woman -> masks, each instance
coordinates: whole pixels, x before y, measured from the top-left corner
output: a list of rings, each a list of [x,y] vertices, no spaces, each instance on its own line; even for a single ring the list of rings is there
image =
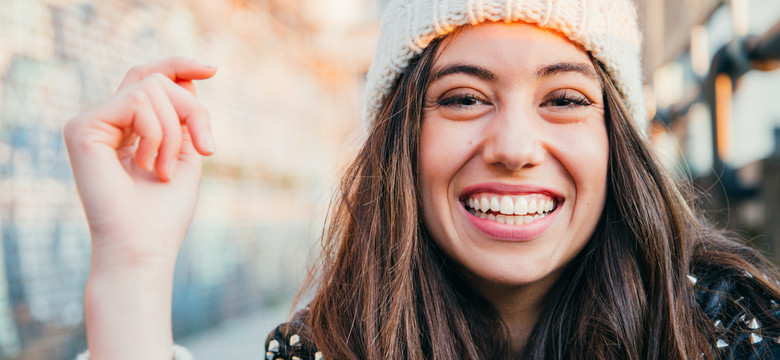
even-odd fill
[[[387,11],[375,62],[367,78],[366,117],[372,123],[368,138],[343,180],[324,234],[324,251],[308,282],[314,300],[290,322],[274,329],[266,341],[266,359],[507,359],[618,359],[779,358],[780,313],[775,272],[760,255],[706,226],[658,162],[644,139],[638,32],[634,10],[629,0],[476,1],[408,0],[392,2]],[[182,58],[132,69],[118,93],[104,105],[69,122],[65,130],[75,174],[93,234],[93,265],[85,297],[90,351],[97,358],[129,354],[128,358],[171,358],[170,305],[173,263],[192,214],[200,167],[199,156],[213,153],[205,112],[191,95],[191,80],[209,78],[215,69]]]

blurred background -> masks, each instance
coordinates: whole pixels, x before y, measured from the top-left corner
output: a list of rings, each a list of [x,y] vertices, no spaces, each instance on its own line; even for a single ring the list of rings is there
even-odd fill
[[[174,337],[202,359],[259,358],[267,332],[288,316],[290,304],[316,251],[327,203],[340,171],[359,145],[364,128],[359,116],[363,79],[372,57],[380,18],[388,0],[126,0],[104,1],[50,0],[0,0],[0,359],[70,359],[85,346],[82,294],[89,269],[90,248],[87,224],[75,190],[61,133],[64,121],[110,96],[130,66],[177,54],[194,57],[220,66],[216,78],[198,85],[200,98],[211,114],[218,153],[206,161],[199,207],[176,267],[173,306]],[[646,37],[644,62],[647,100],[654,120],[648,133],[667,164],[678,176],[691,178],[703,193],[699,205],[718,223],[737,232],[776,261],[780,258],[780,71],[774,71],[780,64],[780,0],[641,0],[637,3]]]

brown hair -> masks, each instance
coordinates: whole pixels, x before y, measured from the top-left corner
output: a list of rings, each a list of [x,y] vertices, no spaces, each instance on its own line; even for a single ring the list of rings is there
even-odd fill
[[[436,40],[408,66],[393,88],[356,159],[346,171],[328,217],[320,260],[314,265],[304,288],[316,289],[305,320],[318,347],[330,359],[499,359],[509,357],[508,331],[494,307],[465,283],[463,276],[431,239],[421,221],[418,193],[417,156],[425,92],[440,41]],[[608,197],[598,225],[587,245],[567,267],[549,293],[547,304],[526,344],[522,359],[689,359],[715,356],[712,352],[713,336],[710,324],[694,302],[694,288],[686,277],[693,272],[717,269],[731,272],[775,275],[768,263],[756,252],[711,229],[693,210],[680,187],[658,163],[644,137],[629,118],[619,95],[602,65],[593,61],[603,83],[609,141]],[[776,283],[760,275],[745,280],[776,298],[780,296]]]

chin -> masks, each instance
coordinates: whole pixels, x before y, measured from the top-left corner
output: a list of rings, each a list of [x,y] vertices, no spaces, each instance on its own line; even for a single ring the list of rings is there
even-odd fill
[[[525,257],[514,254],[504,252],[499,254],[484,255],[480,257],[484,261],[469,261],[461,265],[465,271],[469,274],[470,282],[477,287],[482,287],[477,284],[490,285],[504,287],[524,287],[533,286],[537,284],[546,284],[558,278],[561,269],[553,267],[549,264],[529,259]],[[477,259],[476,253],[474,259]]]

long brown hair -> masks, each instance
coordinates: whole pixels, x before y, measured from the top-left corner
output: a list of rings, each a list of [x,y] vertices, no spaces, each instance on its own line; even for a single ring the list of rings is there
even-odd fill
[[[509,356],[508,330],[493,306],[467,285],[457,267],[441,252],[422,225],[418,195],[417,156],[424,98],[440,40],[435,40],[409,65],[394,86],[355,161],[347,169],[328,216],[320,259],[312,268],[305,289],[316,290],[304,320],[320,350],[330,359],[503,359]],[[608,198],[599,223],[587,245],[567,267],[547,296],[548,301],[524,348],[522,359],[674,359],[713,358],[714,336],[710,324],[694,302],[694,289],[687,276],[699,270],[720,269],[735,274],[768,274],[746,280],[775,297],[780,297],[771,267],[758,253],[711,229],[695,212],[682,187],[660,166],[644,137],[628,116],[620,96],[600,63],[593,61],[603,83],[609,141]]]

